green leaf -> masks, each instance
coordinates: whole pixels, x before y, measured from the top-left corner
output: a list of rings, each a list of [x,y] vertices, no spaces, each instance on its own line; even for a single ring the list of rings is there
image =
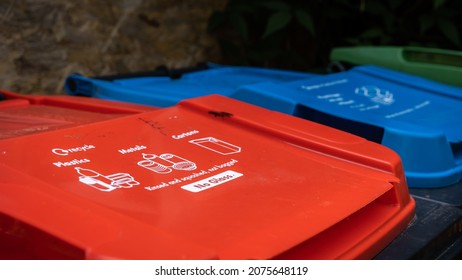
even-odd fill
[[[236,13],[232,13],[230,16],[230,22],[232,25],[238,32],[243,39],[247,40],[248,36],[248,31],[247,24],[245,20],[241,15]]]
[[[264,38],[274,33],[275,32],[280,30],[287,26],[292,18],[291,12],[287,11],[281,11],[274,14],[270,17],[265,30],[263,37]]]
[[[433,17],[429,15],[423,15],[419,17],[420,27],[420,34],[424,34],[428,29],[435,25],[435,21],[434,17]]]
[[[433,5],[435,10],[436,9],[443,5],[446,1],[447,0],[433,0]]]
[[[459,32],[455,24],[452,22],[445,19],[439,19],[437,23],[438,26],[440,30],[445,36],[448,39],[454,44],[459,47],[461,46],[460,38],[459,36]]]
[[[315,34],[315,30],[313,22],[311,15],[302,10],[299,10],[295,11],[295,17],[298,23],[300,23],[306,30],[310,32],[310,34],[314,36]]]

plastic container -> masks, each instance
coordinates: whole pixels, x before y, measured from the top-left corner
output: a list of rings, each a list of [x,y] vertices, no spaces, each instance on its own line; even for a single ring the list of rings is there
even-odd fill
[[[218,93],[225,96],[231,94],[240,86],[267,81],[284,82],[312,77],[318,75],[299,72],[267,69],[254,67],[238,67],[210,65],[205,68],[200,68],[196,71],[190,69],[186,70],[176,70],[166,71],[161,70],[151,73],[135,73],[118,76],[91,78],[75,74],[68,77],[65,84],[65,90],[68,94],[90,96],[104,99],[124,101],[163,107],[174,105],[184,99],[196,97],[214,93]]]
[[[360,66],[348,71],[305,80],[279,84],[266,83],[241,87],[232,97],[268,108],[334,127],[366,138],[392,148],[401,156],[409,186],[413,188],[436,188],[449,186],[460,182],[462,174],[462,117],[462,89],[440,85],[421,78],[373,66]],[[408,83],[398,83],[398,79],[406,79]],[[462,203],[462,197],[457,199]]]
[[[52,130],[38,130],[33,134],[10,134],[0,141],[0,237],[1,258],[153,259],[361,259],[374,257],[408,226],[414,215],[415,203],[409,194],[398,155],[386,147],[335,129],[217,95],[186,100],[173,107],[142,112],[119,109],[123,113],[116,117],[114,109],[103,113],[95,105],[94,114],[108,114],[107,118],[95,117],[92,122],[77,122]],[[43,106],[41,99],[20,99],[6,92],[7,100],[1,102],[2,124],[21,117],[37,106]],[[90,113],[80,102],[64,105],[68,116],[70,106],[77,115]],[[62,117],[52,113],[62,110],[60,103],[47,109],[61,122]],[[19,107],[27,111],[18,112]]]
[[[330,55],[330,59],[334,62],[334,66],[340,64],[340,68],[351,65],[362,65],[367,64],[379,66],[420,76],[440,82],[461,87],[462,85],[462,52],[458,51],[432,48],[416,47],[382,46],[362,46],[358,47],[344,47],[334,48]]]
[[[82,97],[60,96],[43,96],[21,95],[5,91],[0,91],[0,139],[11,138],[30,134],[41,133],[46,131],[57,130],[78,125],[83,125],[97,121],[101,121],[141,112],[155,110],[155,107],[126,103],[93,99]]]

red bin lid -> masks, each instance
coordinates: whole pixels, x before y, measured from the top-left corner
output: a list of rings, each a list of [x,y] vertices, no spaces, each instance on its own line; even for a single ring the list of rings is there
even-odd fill
[[[218,95],[212,95],[183,101],[172,107],[154,110],[150,107],[68,97],[64,103],[59,97],[47,97],[47,116],[29,116],[26,109],[45,105],[7,92],[7,100],[0,102],[0,176],[0,236],[19,239],[36,249],[35,256],[43,258],[61,256],[104,259],[348,259],[373,257],[391,242],[408,224],[413,217],[415,205],[407,190],[400,158],[390,149],[356,136],[315,123],[268,110]],[[26,118],[32,118],[31,128],[42,120],[54,129],[37,129],[30,133],[19,133]],[[47,242],[73,254],[48,255],[41,251]],[[12,113],[13,103],[25,101],[29,103]],[[19,226],[30,235],[7,230]],[[16,130],[14,123],[15,118],[20,121]]]

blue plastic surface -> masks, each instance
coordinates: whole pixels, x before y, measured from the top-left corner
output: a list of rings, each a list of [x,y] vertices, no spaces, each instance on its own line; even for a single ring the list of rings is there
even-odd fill
[[[107,99],[151,105],[159,107],[164,107],[171,106],[184,99],[215,93],[228,96],[234,92],[239,86],[252,84],[269,81],[276,82],[285,82],[313,77],[318,75],[306,73],[290,71],[266,69],[254,67],[240,67],[222,66],[213,64],[209,64],[209,69],[191,73],[183,74],[180,78],[174,79],[167,77],[145,77],[120,79],[109,81],[91,78],[75,74],[68,77],[65,85],[65,89],[68,94],[75,95],[83,95]]]
[[[230,96],[240,100],[321,123],[344,130],[383,144],[393,149],[401,156],[409,186],[416,188],[436,188],[458,183],[462,176],[462,89],[445,85],[403,73],[372,66],[358,66],[349,71],[285,83],[263,83],[244,86]]]

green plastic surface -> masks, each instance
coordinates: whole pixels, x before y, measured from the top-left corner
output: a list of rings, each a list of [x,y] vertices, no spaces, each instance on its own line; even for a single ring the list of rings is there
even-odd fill
[[[462,86],[462,51],[457,51],[431,48],[415,47],[373,46],[361,46],[359,47],[341,47],[333,49],[330,55],[331,61],[356,65],[370,64],[408,73],[421,76],[436,81],[457,86]]]

